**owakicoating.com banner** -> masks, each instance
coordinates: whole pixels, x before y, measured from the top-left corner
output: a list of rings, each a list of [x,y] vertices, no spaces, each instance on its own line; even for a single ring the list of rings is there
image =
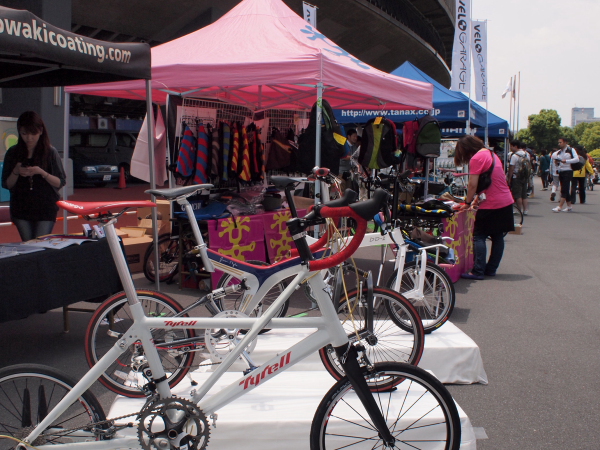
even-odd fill
[[[56,63],[95,71],[122,74],[131,78],[150,78],[150,52],[147,44],[135,43],[115,43],[98,40],[81,36],[54,26],[42,20],[30,12],[23,10],[16,10],[0,6],[0,48],[2,52],[53,61]]]
[[[471,0],[456,0],[455,24],[455,34],[453,46],[452,61],[452,73],[451,90],[463,92],[470,92],[471,60],[470,62],[471,43]]]
[[[472,24],[472,52],[475,77],[475,83],[476,101],[481,102],[487,102],[487,36],[486,21],[474,21]]]

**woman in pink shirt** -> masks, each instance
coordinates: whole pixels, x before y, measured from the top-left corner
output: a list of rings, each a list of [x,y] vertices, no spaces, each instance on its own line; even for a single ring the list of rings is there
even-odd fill
[[[455,155],[455,165],[469,164],[469,179],[466,200],[466,208],[471,207],[475,197],[480,176],[484,172],[489,171],[494,160],[494,166],[491,176],[491,185],[486,189],[482,191],[485,195],[485,200],[477,202],[477,213],[473,232],[474,250],[474,266],[471,272],[462,274],[462,278],[481,280],[486,276],[495,276],[504,252],[504,233],[514,230],[514,222],[512,210],[513,198],[507,184],[501,161],[491,150],[487,149],[479,138],[472,136],[464,136],[458,140]],[[486,264],[487,247],[486,249],[486,241],[490,236],[492,243],[490,256]]]

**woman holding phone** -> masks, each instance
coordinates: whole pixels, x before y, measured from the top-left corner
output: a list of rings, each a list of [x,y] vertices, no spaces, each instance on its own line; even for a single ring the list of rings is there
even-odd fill
[[[11,220],[17,228],[22,240],[26,241],[43,235],[50,234],[56,221],[56,216],[58,209],[56,203],[59,199],[59,190],[66,184],[66,178],[60,157],[56,149],[51,146],[46,127],[41,117],[35,111],[25,111],[19,118],[17,122],[17,128],[19,135],[17,144],[9,148],[5,156],[2,174],[2,186],[11,191],[10,206]]]

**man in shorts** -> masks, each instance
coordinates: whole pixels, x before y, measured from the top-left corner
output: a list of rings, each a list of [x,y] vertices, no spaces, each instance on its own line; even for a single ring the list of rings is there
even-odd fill
[[[517,205],[524,215],[528,215],[528,204],[527,191],[529,180],[521,180],[518,176],[522,166],[524,158],[525,159],[529,160],[529,155],[522,147],[521,143],[518,141],[510,141],[511,155],[509,163],[509,168],[507,176],[507,182],[510,187],[513,198]]]

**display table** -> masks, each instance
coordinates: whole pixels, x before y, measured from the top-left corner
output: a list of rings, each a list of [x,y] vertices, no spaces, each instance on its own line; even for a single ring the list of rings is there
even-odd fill
[[[455,213],[453,217],[443,220],[444,228],[442,235],[455,239],[446,243],[450,248],[454,249],[456,262],[454,265],[441,264],[454,283],[459,280],[461,274],[469,272],[473,267],[474,260],[473,241],[472,237],[475,219],[476,211],[472,210],[468,210]]]
[[[104,300],[110,295],[123,290],[106,238],[99,241],[70,246],[60,250],[52,249],[0,259],[0,322],[27,318],[30,314],[38,313],[84,301]],[[65,322],[66,331],[68,331],[68,322]]]
[[[419,366],[424,369],[432,371],[440,381],[444,383],[459,384],[488,383],[479,348],[474,341],[451,322],[446,322],[441,328],[425,336],[425,348]],[[293,329],[274,329],[259,336],[256,346],[252,353],[252,358],[255,363],[262,364],[275,354],[283,352],[315,330]],[[325,369],[317,352],[288,369],[292,371],[320,371]],[[242,371],[245,367],[242,362],[235,363],[230,370]],[[212,370],[215,366],[205,365],[207,371]],[[204,370],[201,365],[199,371]]]
[[[309,448],[310,427],[316,410],[323,397],[334,384],[334,380],[326,371],[287,371],[269,381],[217,411],[218,417],[216,430],[211,423],[210,450],[249,449],[247,450],[305,450]],[[118,396],[106,416],[115,417],[139,411],[144,405],[145,399],[131,399]],[[462,428],[461,450],[476,450],[476,440],[471,422],[463,410],[457,404]],[[228,372],[222,376],[208,396],[241,378],[241,373]],[[187,377],[173,389],[173,394],[179,397],[189,398],[189,393],[192,388]],[[208,374],[194,372],[193,379],[201,384],[208,378]],[[399,400],[392,405],[402,405],[403,399],[399,393]],[[122,431],[135,434],[136,428]],[[122,423],[127,423],[129,419],[122,419]]]

